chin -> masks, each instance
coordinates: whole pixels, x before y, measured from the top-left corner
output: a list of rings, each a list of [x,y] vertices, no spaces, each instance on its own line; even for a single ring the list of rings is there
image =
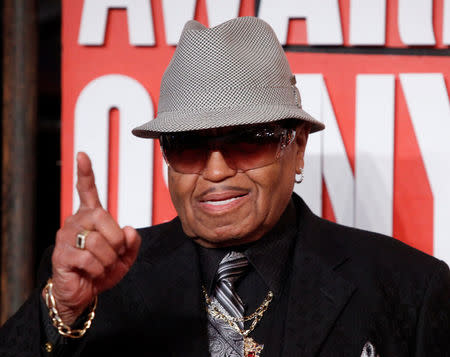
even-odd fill
[[[257,240],[261,235],[259,235],[255,232],[247,229],[236,229],[236,227],[219,227],[221,228],[209,229],[211,230],[203,228],[199,234],[196,234],[196,240],[200,245],[211,248],[214,247],[224,247],[241,245],[247,243]]]
[[[248,241],[240,239],[241,238],[221,239],[216,239],[202,238],[198,237],[193,240],[198,244],[204,247],[209,248],[223,248],[227,247],[238,246],[243,244],[248,243]]]

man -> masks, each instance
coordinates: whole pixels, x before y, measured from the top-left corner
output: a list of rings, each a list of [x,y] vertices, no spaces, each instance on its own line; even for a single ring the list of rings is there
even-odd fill
[[[449,356],[450,275],[446,264],[388,237],[341,226],[315,217],[299,197],[292,193],[294,184],[302,182],[305,148],[309,133],[323,129],[323,125],[302,110],[299,92],[283,51],[270,27],[261,20],[249,17],[236,19],[209,29],[192,20],[186,25],[173,58],[163,77],[157,118],[132,131],[137,136],[159,139],[168,166],[169,188],[178,217],[171,222],[137,231],[130,227],[121,228],[100,205],[89,159],[83,152],[77,156],[80,209],[66,221],[57,234],[55,247],[44,257],[40,274],[40,288],[2,329],[0,337],[2,355],[35,356],[39,354],[70,356],[87,355],[212,356]]]

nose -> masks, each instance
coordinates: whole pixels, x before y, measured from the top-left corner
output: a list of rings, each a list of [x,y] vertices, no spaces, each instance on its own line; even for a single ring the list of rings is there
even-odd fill
[[[214,150],[216,151],[211,151],[207,160],[206,165],[202,173],[202,177],[208,181],[219,182],[224,180],[235,175],[237,170],[230,167],[225,160],[224,155],[218,150]]]

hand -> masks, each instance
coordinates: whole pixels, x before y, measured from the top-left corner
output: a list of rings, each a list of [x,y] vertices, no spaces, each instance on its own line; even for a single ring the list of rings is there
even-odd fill
[[[120,228],[118,224],[106,210],[102,208],[98,195],[93,171],[89,157],[84,153],[80,152],[77,156],[77,189],[80,200],[80,206],[77,213],[67,218],[62,228],[57,232],[55,246],[52,258],[52,269],[53,293],[60,316],[65,324],[71,325],[93,300],[96,295],[115,286],[129,270],[136,258],[141,242],[141,238],[135,229],[131,227]],[[85,249],[80,249],[75,246],[77,234],[84,230],[90,231],[86,238]]]

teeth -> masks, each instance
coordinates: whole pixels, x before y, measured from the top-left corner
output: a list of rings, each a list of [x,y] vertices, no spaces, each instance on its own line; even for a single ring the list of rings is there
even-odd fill
[[[217,201],[205,201],[205,203],[217,206],[222,205],[228,204],[229,203],[239,198],[240,197],[234,197],[229,199]]]

